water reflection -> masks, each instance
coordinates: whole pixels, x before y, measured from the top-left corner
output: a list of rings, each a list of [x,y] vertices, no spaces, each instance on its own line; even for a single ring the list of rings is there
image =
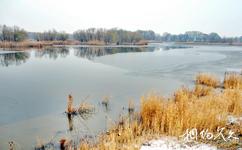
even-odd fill
[[[165,45],[161,47],[164,49],[162,50],[166,50],[177,49],[183,49],[192,48],[192,46],[180,45]]]
[[[63,58],[69,55],[69,48],[65,47],[52,47],[43,49],[39,50],[36,50],[35,53],[35,57],[39,58],[46,57],[50,59],[57,59],[59,57],[63,57]]]
[[[29,60],[30,56],[30,53],[28,52],[15,52],[17,53],[13,52],[15,53],[6,53],[0,54],[0,62],[1,66],[3,66],[7,67],[11,65],[19,65],[26,62],[28,58]]]
[[[72,48],[68,47],[51,47],[43,49],[34,51],[34,57],[39,58],[46,58],[56,60],[54,59],[60,58],[58,57],[64,58],[69,55],[70,55],[70,51],[74,51],[74,55],[78,57],[85,58],[91,60],[92,60],[96,57],[102,57],[100,56],[110,55],[118,53],[140,52],[154,51],[156,47],[76,47]],[[30,52],[24,51],[26,52],[14,52],[4,53],[0,54],[0,58],[1,66],[19,65],[26,62],[30,57]]]
[[[74,48],[74,55],[78,57],[86,58],[90,60],[92,60],[96,57],[104,56],[106,55],[110,55],[118,53],[138,52],[154,51],[155,48],[153,47],[76,47],[78,48]]]
[[[68,121],[69,130],[72,131],[74,126],[73,125],[73,116],[69,114],[67,115]]]

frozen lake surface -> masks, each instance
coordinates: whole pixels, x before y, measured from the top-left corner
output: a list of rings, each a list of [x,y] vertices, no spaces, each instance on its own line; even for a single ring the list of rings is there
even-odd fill
[[[221,77],[227,69],[231,68],[235,69],[242,68],[242,47],[228,46],[196,46],[190,47],[159,44],[151,44],[147,47],[85,47],[71,46],[59,48],[51,48],[43,50],[38,50],[34,49],[20,52],[0,51],[0,149],[5,149],[8,145],[8,141],[13,140],[24,149],[32,149],[38,136],[45,140],[49,140],[54,136],[53,140],[58,140],[58,137],[70,136],[78,138],[80,135],[89,134],[95,134],[106,129],[106,122],[112,122],[117,119],[119,115],[127,113],[128,100],[133,99],[137,106],[141,96],[153,92],[160,93],[167,96],[182,85],[191,86],[194,81],[194,76],[199,72],[211,72],[216,74]],[[69,123],[64,113],[66,109],[67,98],[68,94],[72,94],[74,98],[74,102],[77,106],[83,100],[96,106],[96,113],[85,120],[73,120],[74,130],[70,131]],[[104,96],[110,96],[110,110],[104,110],[100,103]]]

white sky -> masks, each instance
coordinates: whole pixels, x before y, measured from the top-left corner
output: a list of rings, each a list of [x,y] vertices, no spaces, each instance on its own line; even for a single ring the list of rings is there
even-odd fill
[[[131,30],[141,29],[146,30],[151,29],[158,33],[169,32],[175,34],[193,30],[205,32],[205,33],[216,32],[223,36],[242,36],[242,0],[84,0],[5,0],[0,0],[0,24],[13,25],[17,25],[24,28],[29,31],[42,31],[54,28],[58,30],[63,30],[70,33],[78,29],[85,29],[91,27],[96,27],[111,28],[116,27]]]

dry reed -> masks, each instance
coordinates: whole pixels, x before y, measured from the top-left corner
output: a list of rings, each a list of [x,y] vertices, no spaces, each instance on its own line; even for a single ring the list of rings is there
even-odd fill
[[[182,135],[185,131],[187,129],[195,128],[199,131],[206,129],[215,133],[219,127],[225,127],[227,122],[227,115],[242,115],[241,98],[241,91],[235,90],[226,91],[219,93],[212,93],[206,96],[202,97],[198,97],[190,93],[193,91],[189,92],[183,88],[178,90],[173,98],[169,100],[166,99],[161,96],[154,95],[150,95],[143,97],[141,101],[141,105],[140,114],[141,120],[135,120],[129,124],[123,123],[117,127],[109,130],[109,134],[104,134],[97,145],[94,146],[93,149],[138,149],[140,144],[146,140],[149,136],[151,137],[155,135],[163,135],[178,136]]]
[[[233,73],[231,74],[226,74],[224,78],[224,88],[227,88],[225,89],[229,88],[233,89],[237,88],[242,89],[242,75],[237,74]]]
[[[0,48],[20,48],[18,49],[27,48],[42,48],[50,46],[59,45],[77,45],[82,44],[78,41],[73,40],[59,41],[33,41],[25,40],[27,41],[17,42],[10,42],[8,41],[0,42]]]
[[[95,107],[92,105],[88,103],[84,102],[83,102],[79,105],[78,110],[79,114],[89,114],[94,112],[95,111]]]
[[[220,83],[218,78],[213,74],[207,73],[199,73],[196,77],[196,82],[197,84],[201,84],[213,87],[215,87],[219,86],[219,82]]]
[[[198,97],[206,96],[211,94],[213,92],[213,88],[211,87],[204,86],[202,85],[196,84],[194,90],[193,89],[193,94]]]
[[[228,116],[236,116],[240,117],[242,114],[242,93],[241,89],[236,89],[214,90],[212,87],[218,87],[218,80],[206,75],[199,78],[199,83],[205,84],[211,87],[201,85],[196,85],[193,89],[189,90],[188,88],[183,87],[176,91],[173,96],[169,98],[165,98],[156,94],[150,94],[141,98],[140,110],[137,115],[131,122],[122,117],[121,121],[120,121],[109,129],[108,132],[99,135],[99,141],[94,144],[87,144],[85,143],[80,146],[82,150],[90,149],[101,150],[119,150],[123,149],[130,150],[138,150],[143,142],[163,135],[174,136],[180,137],[187,129],[196,128],[199,132],[205,129],[207,129],[213,133],[217,133],[217,129],[220,127],[226,127],[226,129],[232,129],[236,131],[236,135],[242,134],[242,130],[241,125],[228,125]],[[232,142],[224,143],[214,141],[212,144],[217,144],[218,147],[234,147],[238,146],[239,142]]]
[[[75,108],[73,106],[73,99],[72,95],[69,94],[68,96],[67,105],[67,113],[71,114],[76,112]]]

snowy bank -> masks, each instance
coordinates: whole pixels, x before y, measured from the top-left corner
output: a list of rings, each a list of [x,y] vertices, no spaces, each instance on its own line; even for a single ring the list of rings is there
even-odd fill
[[[206,144],[194,144],[191,146],[186,144],[182,141],[179,141],[175,138],[168,137],[164,137],[157,140],[153,140],[143,144],[140,150],[216,150],[218,149],[214,146],[213,146]]]

